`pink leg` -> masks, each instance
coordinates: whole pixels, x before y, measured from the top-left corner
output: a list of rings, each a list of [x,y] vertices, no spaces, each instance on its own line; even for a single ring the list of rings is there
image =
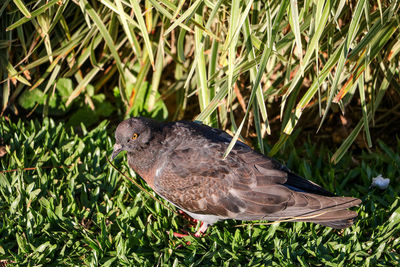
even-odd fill
[[[206,231],[208,227],[208,224],[203,222],[201,222],[200,228],[198,230],[194,235],[196,237],[201,237]],[[187,233],[178,233],[174,232],[173,235],[178,238],[180,238],[185,237],[190,235]]]
[[[195,225],[197,224],[197,220],[192,218],[193,217],[188,216],[186,213],[181,210],[178,210],[178,213],[188,221],[194,224]]]
[[[208,227],[208,224],[203,222],[202,221],[199,230],[193,235],[196,237],[201,237],[206,231]],[[197,220],[192,218],[182,211],[178,209],[178,213],[182,215],[185,219],[195,226],[195,225],[198,221]],[[189,235],[191,235],[184,231],[184,233],[179,233],[173,232],[173,235],[178,238],[189,236]]]
[[[206,231],[208,227],[208,224],[203,222],[201,222],[201,225],[199,229],[194,235],[196,237],[201,237]]]
[[[189,234],[185,234],[173,232],[173,236],[174,236],[178,238],[182,238],[188,236],[189,236]]]

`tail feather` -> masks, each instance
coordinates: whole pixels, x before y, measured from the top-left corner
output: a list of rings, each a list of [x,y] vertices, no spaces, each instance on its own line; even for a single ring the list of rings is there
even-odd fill
[[[338,229],[346,228],[352,226],[355,221],[358,215],[357,212],[356,212],[349,210],[340,210],[342,211],[338,211],[330,212],[315,218],[312,222],[316,223],[333,228]]]
[[[319,197],[320,202],[325,204],[319,209],[306,209],[310,207],[300,208],[302,207],[291,207],[283,211],[275,213],[273,216],[268,216],[268,219],[277,221],[282,220],[298,221],[307,222],[311,222],[319,224],[337,229],[345,228],[351,226],[354,222],[358,215],[357,212],[347,209],[361,204],[361,200],[356,198],[346,197]],[[312,196],[312,194],[308,194],[308,198]]]
[[[312,216],[304,216],[304,219],[295,219],[295,221],[300,221],[311,222],[323,225],[329,227],[337,229],[347,228],[354,224],[358,215],[357,212],[346,209],[358,205],[362,202],[358,199],[353,199],[353,201],[348,202],[344,204],[343,209],[338,209],[337,207],[327,208],[324,212],[324,210],[319,211]],[[338,205],[339,208],[343,205]]]
[[[356,218],[352,219],[348,219],[339,221],[335,221],[323,223],[317,223],[324,226],[329,227],[336,229],[340,229],[347,228],[353,225],[356,220]]]

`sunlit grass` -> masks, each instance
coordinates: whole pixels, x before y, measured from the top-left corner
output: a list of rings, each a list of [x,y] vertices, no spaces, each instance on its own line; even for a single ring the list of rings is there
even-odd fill
[[[393,149],[380,142],[376,153],[356,155],[346,154],[338,165],[334,166],[329,161],[329,152],[324,148],[308,142],[302,147],[294,147],[289,143],[279,158],[296,172],[341,195],[358,197],[363,200],[363,205],[356,209],[359,213],[359,220],[353,227],[343,230],[336,230],[309,223],[284,223],[269,225],[252,225],[236,227],[243,222],[233,220],[218,223],[209,229],[204,237],[198,239],[192,237],[176,238],[167,232],[184,230],[194,231],[183,218],[179,217],[139,190],[109,166],[106,159],[112,151],[113,139],[106,130],[112,130],[112,126],[102,123],[95,129],[89,132],[81,127],[78,133],[66,128],[64,124],[56,124],[46,120],[43,125],[36,122],[14,124],[1,119],[0,131],[7,153],[0,161],[0,212],[2,216],[0,223],[0,260],[11,265],[65,264],[70,265],[128,265],[181,264],[222,265],[226,264],[275,265],[283,266],[292,265],[396,265],[400,259],[399,251],[400,215],[399,189],[400,143]],[[369,188],[372,178],[379,174],[392,179],[389,188],[384,191]],[[134,172],[127,170],[124,156],[116,159],[116,165],[134,177]],[[28,167],[37,167],[33,170],[23,170]],[[15,169],[6,173],[2,171]]]

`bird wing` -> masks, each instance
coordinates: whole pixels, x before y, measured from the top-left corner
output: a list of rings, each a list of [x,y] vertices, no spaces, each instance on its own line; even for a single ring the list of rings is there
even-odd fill
[[[229,138],[223,137],[218,133],[214,136],[210,131],[203,132],[198,130],[197,126],[189,127],[185,126],[167,136],[165,145],[170,147],[161,167],[155,178],[155,190],[162,196],[180,208],[195,214],[214,215],[223,218],[246,220],[268,219],[275,220],[300,216],[308,216],[313,218],[319,214],[340,210],[356,205],[353,198],[327,197],[332,194],[315,184],[291,173],[277,162],[252,150],[244,144],[235,145],[230,154],[223,160],[223,155],[229,143]]]
[[[278,189],[274,191],[273,187],[286,181],[287,173],[276,168],[273,162],[261,156],[242,143],[235,146],[227,158],[223,160],[223,155],[228,145],[230,140],[218,132],[205,131],[205,134],[194,125],[194,129],[185,125],[167,136],[163,146],[170,146],[170,151],[164,154],[166,158],[162,160],[163,164],[155,177],[154,188],[158,193],[175,205],[190,212],[202,214],[213,214],[221,217],[232,218],[246,210],[258,211],[264,214],[284,209],[289,196],[289,190],[283,191]],[[262,195],[263,199],[259,199],[260,193],[253,190],[260,182],[265,189]],[[257,167],[264,173],[259,177],[260,172]],[[261,164],[256,166],[257,161],[261,161]]]

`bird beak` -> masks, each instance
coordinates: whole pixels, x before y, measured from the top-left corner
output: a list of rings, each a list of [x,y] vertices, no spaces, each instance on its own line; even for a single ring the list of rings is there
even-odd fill
[[[114,159],[119,153],[123,151],[123,149],[122,145],[118,144],[115,144],[114,147],[113,152],[111,156],[111,159],[114,160]]]

